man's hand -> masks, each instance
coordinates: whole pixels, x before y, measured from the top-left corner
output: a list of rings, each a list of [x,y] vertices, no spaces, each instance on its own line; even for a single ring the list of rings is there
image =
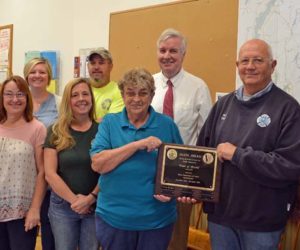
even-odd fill
[[[183,197],[178,197],[177,200],[178,201],[183,203],[194,204],[198,202],[196,199],[188,197],[182,196]]]
[[[217,146],[217,152],[218,158],[222,163],[224,160],[228,160],[231,161],[237,147],[234,145],[228,142],[224,143],[222,143]]]

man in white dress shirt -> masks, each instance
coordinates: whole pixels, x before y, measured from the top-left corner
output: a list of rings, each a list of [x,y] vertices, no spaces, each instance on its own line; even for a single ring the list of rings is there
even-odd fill
[[[201,128],[208,115],[211,108],[211,99],[209,90],[205,82],[201,79],[185,71],[182,67],[183,62],[186,51],[186,39],[181,33],[173,29],[167,29],[162,33],[157,42],[157,54],[158,62],[162,72],[153,75],[155,82],[156,90],[153,100],[151,104],[157,112],[163,113],[163,104],[166,93],[169,88],[167,82],[171,81],[172,85],[173,99],[173,118],[179,129],[185,145],[195,145]],[[187,248],[187,240],[191,209],[192,205],[188,204],[178,203],[178,218],[174,228],[172,239],[170,244],[168,250],[182,250]]]

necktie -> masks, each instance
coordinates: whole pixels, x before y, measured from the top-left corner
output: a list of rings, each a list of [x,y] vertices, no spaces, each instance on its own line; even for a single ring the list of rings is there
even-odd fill
[[[163,113],[169,116],[173,119],[174,118],[173,105],[173,85],[171,81],[169,79],[167,82],[168,88],[165,95],[163,105]]]

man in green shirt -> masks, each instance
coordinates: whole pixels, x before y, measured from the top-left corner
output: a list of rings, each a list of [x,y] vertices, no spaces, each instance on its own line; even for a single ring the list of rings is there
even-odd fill
[[[124,105],[118,86],[116,82],[110,80],[110,74],[113,67],[112,57],[109,51],[104,48],[100,47],[90,52],[87,58],[88,62],[88,69],[89,73],[96,105],[96,115],[98,120],[100,120],[108,113],[115,113],[119,112],[123,109]]]

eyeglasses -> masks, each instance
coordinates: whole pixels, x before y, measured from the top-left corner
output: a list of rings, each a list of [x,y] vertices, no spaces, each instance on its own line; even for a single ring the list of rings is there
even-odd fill
[[[142,98],[150,95],[150,92],[148,91],[142,91],[138,92],[130,91],[125,91],[124,93],[127,97],[132,98],[136,96],[138,96]]]
[[[269,60],[272,61],[271,59],[266,59],[259,57],[256,57],[252,58],[243,58],[238,61],[239,63],[240,64],[244,66],[249,65],[249,63],[250,63],[257,66],[260,65],[261,65],[265,62]]]
[[[14,92],[5,92],[4,91],[3,96],[9,99],[13,99],[15,97],[18,99],[24,99],[26,96],[26,94],[22,92],[12,93]]]

